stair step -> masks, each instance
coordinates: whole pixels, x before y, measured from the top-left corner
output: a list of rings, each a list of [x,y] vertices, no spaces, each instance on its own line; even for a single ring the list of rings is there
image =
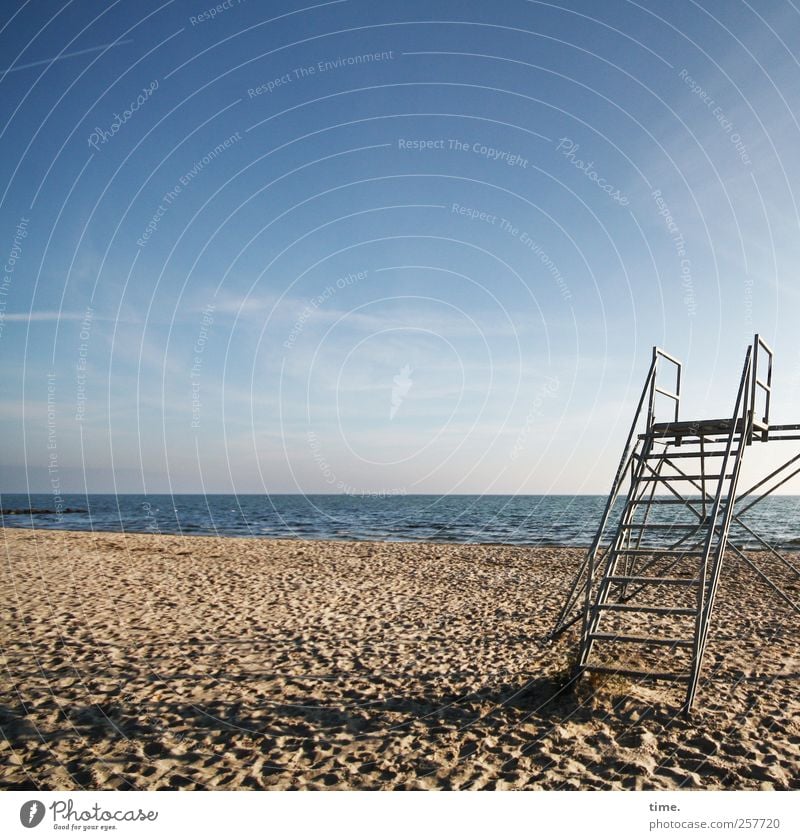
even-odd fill
[[[707,526],[708,524],[698,520],[692,524],[684,523],[665,524],[659,523],[624,523],[621,527],[625,530],[630,530],[634,529],[641,530],[661,530],[665,531],[674,530],[698,530]]]
[[[702,503],[702,498],[679,499],[672,497],[663,497],[655,496],[647,501],[640,501],[636,504],[642,505],[671,504],[677,505],[677,504],[686,506],[690,504],[701,505]]]
[[[667,645],[673,647],[693,647],[694,643],[692,640],[673,638],[655,638],[639,636],[629,636],[610,633],[594,633],[589,635],[589,638],[598,641],[606,641],[622,643],[646,644],[659,645]]]
[[[671,549],[647,548],[625,549],[621,548],[616,550],[616,554],[620,555],[637,556],[650,556],[654,555],[671,556],[702,556],[704,553],[704,549]]]
[[[695,578],[665,577],[622,576],[612,576],[606,579],[612,583],[631,583],[647,585],[678,585],[695,586],[699,584],[699,580]]]
[[[680,458],[694,458],[698,459],[703,458],[724,457],[726,450],[703,451],[698,450],[693,452],[671,452],[659,454],[651,454],[638,457],[648,460],[670,460]],[[738,455],[738,450],[735,449],[730,452],[731,457]],[[683,446],[688,446],[692,444],[686,444]]]
[[[672,672],[652,672],[618,668],[609,666],[587,664],[583,666],[584,670],[609,675],[630,677],[640,679],[683,681],[685,682],[689,680],[688,674],[679,674]]]
[[[638,480],[643,482],[658,481],[666,482],[671,481],[698,481],[715,482],[721,480],[728,480],[734,477],[732,474],[721,475],[657,475],[641,476]]]
[[[623,612],[637,612],[654,614],[673,615],[696,615],[697,611],[696,608],[668,607],[664,606],[650,606],[619,603],[605,603],[592,605],[594,610],[605,610]]]

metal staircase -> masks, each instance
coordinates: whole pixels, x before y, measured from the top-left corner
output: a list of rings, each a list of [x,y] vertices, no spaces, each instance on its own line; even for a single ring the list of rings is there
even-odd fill
[[[650,368],[610,494],[595,539],[574,580],[552,636],[581,621],[576,677],[588,671],[639,678],[676,680],[686,684],[684,710],[688,713],[695,698],[736,500],[742,462],[753,440],[768,440],[773,353],[757,334],[752,346],[748,348],[732,413],[727,419],[679,421],[681,362],[655,347]],[[656,406],[666,400],[670,405],[670,420],[657,423]],[[664,366],[673,368],[675,387],[662,386]],[[611,515],[619,499],[621,506],[619,517],[612,524]]]

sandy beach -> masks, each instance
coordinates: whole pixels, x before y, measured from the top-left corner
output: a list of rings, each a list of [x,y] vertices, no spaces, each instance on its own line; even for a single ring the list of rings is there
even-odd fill
[[[270,540],[5,529],[0,628],[5,671],[0,698],[0,787],[54,789],[795,789],[800,787],[800,655],[796,617],[732,557],[725,570],[695,712],[688,721],[678,715],[683,689],[666,683],[639,684],[618,678],[583,680],[576,691],[564,686],[575,638],[545,639],[582,550],[426,544]]]

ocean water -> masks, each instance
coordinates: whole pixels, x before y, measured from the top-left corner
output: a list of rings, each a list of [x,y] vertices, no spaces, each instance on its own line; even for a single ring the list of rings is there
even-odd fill
[[[285,538],[440,542],[527,545],[588,546],[592,541],[606,501],[604,496],[522,495],[518,496],[436,495],[380,496],[324,495],[63,495],[57,500],[50,494],[25,495],[0,493],[3,525],[29,528]],[[750,527],[774,546],[800,548],[800,496],[778,496],[766,499],[745,516]],[[668,523],[676,515],[675,506],[663,506],[650,520]],[[755,541],[741,529],[734,528],[732,534],[741,544],[755,545]],[[7,513],[33,509],[41,512]]]

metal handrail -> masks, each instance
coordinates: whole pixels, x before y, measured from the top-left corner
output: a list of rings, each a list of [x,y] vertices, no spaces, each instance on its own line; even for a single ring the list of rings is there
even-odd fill
[[[654,345],[651,365],[652,375],[650,382],[650,394],[648,406],[648,431],[655,421],[655,399],[657,394],[665,396],[673,401],[675,405],[674,412],[674,422],[678,422],[679,414],[682,364],[679,360],[658,347]],[[660,357],[676,366],[676,384],[674,392],[657,386],[658,362]]]
[[[684,708],[686,714],[690,711],[697,687],[708,634],[710,617],[714,604],[728,532],[735,502],[735,493],[729,493],[723,508],[723,477],[727,474],[729,461],[733,456],[734,462],[730,487],[736,488],[744,452],[743,443],[752,436],[752,409],[748,411],[748,392],[753,393],[751,386],[754,377],[754,357],[757,351],[758,343],[747,349],[739,387],[731,419],[730,429],[720,470],[720,476],[711,511],[708,518],[710,525],[704,544],[700,567],[700,577],[697,596],[697,614],[692,655],[691,675]],[[739,434],[739,441],[734,456],[733,449],[737,433],[737,421],[740,417],[742,425]],[[713,550],[714,554],[713,564],[709,574],[708,564]],[[717,544],[712,545],[717,536]]]
[[[590,591],[595,571],[595,562],[610,516],[624,483],[624,478],[633,458],[637,443],[636,435],[645,400],[649,391],[651,403],[653,398],[652,390],[656,373],[656,353],[663,355],[671,361],[681,363],[654,347],[652,359],[640,396],[606,504],[600,522],[590,546],[572,582],[569,594],[549,635],[552,639],[581,617],[581,613],[569,620],[570,614],[580,601],[581,591],[585,595]],[[648,425],[651,420],[648,413]]]
[[[768,427],[771,401],[773,360],[774,352],[757,332],[754,337],[753,346],[750,405],[752,419],[756,420],[756,406],[757,388],[763,390],[765,395],[764,412],[761,422]],[[763,350],[767,357],[766,363],[767,367],[766,382],[759,377],[758,372],[759,350]],[[768,441],[768,429],[761,430],[761,441]],[[752,432],[750,438],[752,441]]]
[[[584,599],[583,619],[587,620],[587,607],[595,574],[597,557],[611,514],[624,484],[625,475],[632,463],[637,443],[637,430],[644,407],[645,399],[648,398],[647,419],[647,432],[651,430],[654,419],[654,404],[656,393],[662,394],[675,401],[675,411],[674,418],[677,423],[679,412],[682,362],[659,347],[654,346],[650,365],[622,454],[600,522],[589,549],[572,582],[569,594],[550,633],[551,639],[581,618],[580,614],[573,616],[570,620],[570,615],[580,602],[582,592]],[[676,391],[671,392],[656,386],[658,362],[660,357],[676,366]]]

